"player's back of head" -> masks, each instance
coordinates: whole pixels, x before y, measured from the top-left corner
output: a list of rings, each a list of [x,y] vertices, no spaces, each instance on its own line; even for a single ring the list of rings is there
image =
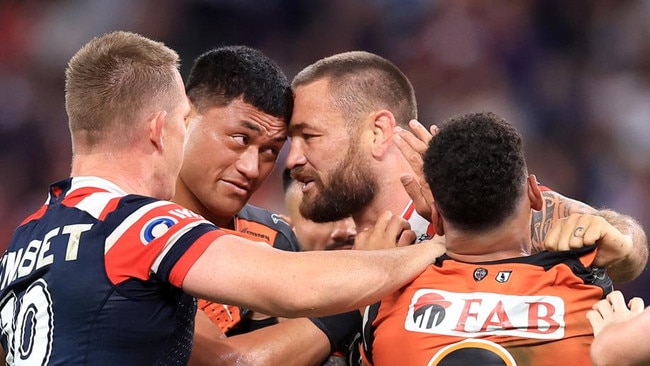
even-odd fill
[[[460,229],[476,232],[492,228],[500,224],[515,211],[518,200],[525,194],[527,183],[527,172],[521,136],[511,124],[496,114],[488,113],[471,113],[452,118],[442,123],[437,134],[430,142],[424,156],[424,170],[426,179],[434,195],[439,214]]]
[[[134,33],[122,31],[115,31],[93,39],[81,48],[69,61],[65,75],[65,104],[69,119],[69,124],[73,137],[82,138],[90,145],[102,140],[112,133],[124,139],[128,137],[134,121],[143,120],[151,111],[164,109],[172,110],[180,97],[175,88],[178,76],[179,58],[177,53],[163,44]]]

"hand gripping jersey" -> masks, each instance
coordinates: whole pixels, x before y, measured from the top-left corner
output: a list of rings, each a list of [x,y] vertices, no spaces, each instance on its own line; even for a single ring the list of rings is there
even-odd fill
[[[185,275],[199,256],[223,232],[200,216],[174,203],[136,195],[128,195],[114,184],[96,177],[75,177],[51,185],[47,202],[16,229],[8,248],[0,260],[0,325],[2,329],[0,340],[7,353],[7,364],[52,365],[186,365],[190,354],[196,305],[193,297],[183,293],[181,288]]]
[[[366,309],[363,334],[364,338],[363,357],[368,364],[379,366],[386,365],[561,365],[567,362],[572,365],[590,365],[589,347],[593,339],[592,329],[585,315],[591,306],[612,290],[612,283],[604,271],[589,268],[597,250],[592,246],[569,252],[544,252],[530,256],[483,263],[463,263],[443,255],[410,284]]]
[[[239,235],[257,241],[262,241],[278,249],[297,252],[301,250],[298,241],[291,227],[278,214],[262,208],[247,204],[242,209],[234,218],[234,230],[223,230],[229,232],[235,232]],[[236,306],[216,303],[200,299],[197,305],[213,322],[219,326],[224,334],[231,335],[246,333],[258,328],[270,325],[278,321],[275,317],[265,321],[250,322],[246,317],[247,309],[243,309]]]

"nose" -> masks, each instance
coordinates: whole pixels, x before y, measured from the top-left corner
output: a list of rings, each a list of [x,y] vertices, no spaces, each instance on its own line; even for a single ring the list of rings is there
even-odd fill
[[[246,177],[249,179],[256,179],[259,175],[259,154],[257,150],[253,148],[249,148],[244,151],[240,156],[235,165],[236,169]]]
[[[351,244],[353,244],[357,233],[356,228],[351,217],[337,222],[330,236],[333,241],[338,242],[348,242]]]
[[[292,138],[289,147],[289,151],[287,155],[285,163],[287,168],[292,169],[298,166],[302,166],[306,164],[306,158],[303,151],[302,143],[299,138]]]

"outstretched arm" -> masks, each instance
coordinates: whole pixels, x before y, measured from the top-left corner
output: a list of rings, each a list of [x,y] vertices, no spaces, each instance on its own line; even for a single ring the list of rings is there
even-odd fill
[[[190,268],[183,282],[183,289],[196,297],[227,304],[242,306],[267,314],[286,317],[317,316],[340,313],[357,309],[376,301],[409,282],[446,250],[442,245],[426,242],[416,245],[382,250],[356,251],[286,252],[233,235],[222,235],[212,243]],[[356,240],[391,240],[395,243],[407,224],[404,219],[387,212],[380,216],[374,228],[359,234]],[[242,291],[241,284],[248,284],[246,291]]]
[[[640,224],[630,216],[624,215],[611,210],[598,210],[579,201],[568,198],[554,191],[543,191],[544,204],[542,210],[533,212],[531,222],[531,234],[533,241],[533,248],[539,250],[558,250],[562,249],[544,242],[554,222],[561,220],[567,220],[572,214],[593,214],[603,218],[616,229],[628,237],[631,242],[630,249],[622,251],[621,248],[612,246],[610,241],[598,241],[599,249],[594,265],[605,267],[614,282],[626,282],[634,279],[639,276],[645,267],[648,259],[648,248],[646,235]]]

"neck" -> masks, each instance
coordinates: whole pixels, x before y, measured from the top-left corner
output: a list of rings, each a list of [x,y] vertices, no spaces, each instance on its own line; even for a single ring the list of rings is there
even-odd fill
[[[445,223],[445,244],[447,248],[447,254],[451,257],[458,260],[469,262],[475,262],[492,261],[511,258],[527,256],[531,254],[532,246],[530,227],[530,208],[527,216],[524,211],[507,220],[501,225],[485,232],[475,233],[455,229],[447,223]]]
[[[363,231],[364,229],[373,227],[381,214],[386,211],[390,211],[395,215],[401,215],[410,201],[410,198],[399,181],[399,178],[397,182],[400,186],[380,186],[378,193],[370,204],[366,205],[366,207],[352,216],[354,220],[358,232]]]
[[[404,210],[411,199],[400,181],[400,176],[406,174],[415,175],[408,162],[396,147],[392,147],[382,161],[378,162],[375,171],[378,175],[377,182],[378,191],[373,201],[361,210],[352,216],[354,220],[358,232],[374,226],[380,214],[386,211],[390,211],[395,215],[401,215]]]
[[[207,220],[213,223],[219,227],[234,230],[234,215],[219,215],[213,212],[200,201],[186,186],[181,177],[179,177],[176,184],[175,194],[172,201],[202,216]]]
[[[82,176],[96,176],[107,180],[117,185],[127,193],[153,196],[152,185],[153,177],[150,172],[151,168],[147,169],[142,165],[148,165],[147,163],[143,163],[143,159],[136,159],[119,155],[93,154],[78,154],[74,156],[71,172],[71,177]]]

